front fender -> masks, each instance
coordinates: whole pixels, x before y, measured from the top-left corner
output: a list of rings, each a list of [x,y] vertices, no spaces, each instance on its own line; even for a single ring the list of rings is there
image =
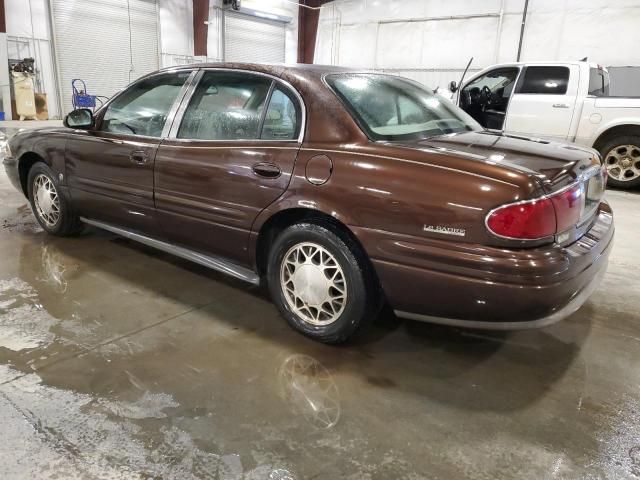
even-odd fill
[[[68,132],[66,129],[35,129],[33,130],[21,131],[14,135],[9,141],[9,145],[16,162],[16,168],[20,175],[24,168],[24,162],[32,164],[36,161],[43,161],[56,173],[65,173],[65,151]],[[62,185],[66,181],[63,176]]]

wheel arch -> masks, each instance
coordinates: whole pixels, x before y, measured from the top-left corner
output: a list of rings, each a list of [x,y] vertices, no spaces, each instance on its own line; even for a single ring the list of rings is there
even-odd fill
[[[640,136],[640,124],[628,123],[624,123],[608,127],[599,134],[593,144],[593,148],[599,151],[602,146],[607,142],[612,139],[619,136],[629,135]]]
[[[260,227],[255,242],[255,254],[254,261],[257,272],[261,275],[265,274],[268,261],[268,255],[270,247],[278,234],[288,227],[296,223],[307,222],[320,223],[329,227],[333,232],[344,240],[354,244],[360,251],[363,255],[371,270],[375,274],[372,264],[364,247],[358,238],[350,228],[340,219],[316,209],[303,207],[294,207],[281,210],[274,213],[264,221]]]
[[[42,162],[50,166],[51,166],[45,159],[45,157],[33,151],[27,151],[22,154],[19,159],[18,164],[18,170],[21,188],[26,198],[28,198],[28,180],[29,172],[35,163]]]

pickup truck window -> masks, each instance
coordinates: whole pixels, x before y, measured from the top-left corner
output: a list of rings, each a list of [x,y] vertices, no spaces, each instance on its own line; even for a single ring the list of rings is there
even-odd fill
[[[530,66],[525,69],[523,80],[521,81],[516,93],[527,94],[550,94],[561,95],[566,94],[569,78],[569,68],[562,66]]]
[[[591,68],[589,82],[588,95],[599,96],[609,96],[609,74],[601,69],[595,68]]]
[[[485,127],[498,130],[503,129],[504,119],[519,72],[518,68],[509,67],[494,69],[471,81],[462,89],[460,99],[460,107]]]

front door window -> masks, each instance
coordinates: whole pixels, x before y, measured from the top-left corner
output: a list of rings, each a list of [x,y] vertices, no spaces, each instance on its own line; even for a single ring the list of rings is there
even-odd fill
[[[100,131],[129,135],[138,135],[157,138],[161,136],[169,112],[190,72],[183,72],[153,76],[137,83],[130,87],[113,101],[108,106],[99,129]]]
[[[514,89],[519,70],[518,68],[501,68],[489,72],[473,80],[461,90],[460,107],[486,128],[502,130],[509,101]]]

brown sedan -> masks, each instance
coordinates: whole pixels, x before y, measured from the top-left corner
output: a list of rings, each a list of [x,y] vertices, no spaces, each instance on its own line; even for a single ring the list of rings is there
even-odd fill
[[[139,79],[96,112],[77,110],[67,115],[64,128],[25,131],[11,138],[4,164],[13,183],[27,196],[42,228],[54,235],[71,235],[87,223],[181,256],[251,283],[267,282],[276,305],[293,328],[323,342],[341,342],[372,320],[385,301],[402,317],[476,328],[510,329],[547,325],[576,311],[596,287],[605,270],[614,232],[611,208],[602,200],[606,174],[595,151],[566,144],[511,136],[485,130],[458,108],[411,81],[393,76],[320,66],[276,66],[241,64],[206,64],[163,70]]]

